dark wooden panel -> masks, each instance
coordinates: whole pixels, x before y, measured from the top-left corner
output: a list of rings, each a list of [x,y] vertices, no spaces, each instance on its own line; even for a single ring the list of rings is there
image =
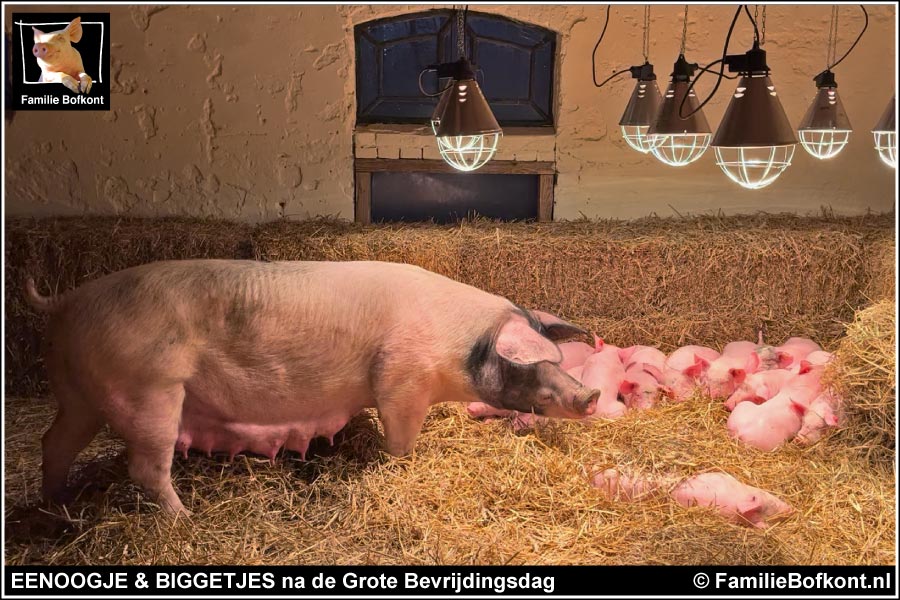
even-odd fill
[[[355,168],[357,172],[412,172],[435,173],[462,173],[441,160],[399,159],[364,159],[360,158],[355,160]],[[493,160],[471,173],[486,174],[522,174],[551,175],[555,174],[555,163],[547,161],[503,161]]]
[[[554,198],[554,175],[548,174],[541,174],[539,178],[538,217],[539,221],[544,222],[552,221],[553,216]]]
[[[356,172],[356,194],[355,221],[359,223],[367,224],[371,222],[371,182],[372,176],[370,172]]]
[[[506,174],[460,173],[382,172],[371,174],[371,218],[373,222],[422,221],[433,220],[438,223],[450,223],[478,215],[489,218],[507,221],[529,221],[538,219],[540,175],[528,174]]]

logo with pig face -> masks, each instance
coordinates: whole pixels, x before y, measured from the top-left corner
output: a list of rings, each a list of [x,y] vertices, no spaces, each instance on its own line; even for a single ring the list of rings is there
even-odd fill
[[[34,37],[32,53],[36,58],[42,72],[39,82],[44,83],[60,83],[76,93],[89,93],[93,82],[92,78],[85,72],[81,55],[71,44],[79,42],[82,37],[81,17],[76,17],[68,26],[61,30],[46,33],[32,26]]]
[[[12,56],[13,77],[12,108],[19,110],[109,110],[110,87],[109,82],[109,13],[33,13],[27,14],[13,13],[13,52],[18,51],[19,57]]]

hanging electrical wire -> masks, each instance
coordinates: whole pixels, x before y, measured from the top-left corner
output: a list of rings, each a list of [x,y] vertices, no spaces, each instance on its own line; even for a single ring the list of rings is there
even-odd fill
[[[649,63],[650,27],[650,4],[644,6],[644,26],[643,49],[643,54],[645,63]]]
[[[862,29],[853,43],[844,54],[836,61],[830,63],[822,73],[833,69],[847,58],[857,45],[863,36],[868,26],[868,13],[863,5],[859,5],[859,6],[863,13],[864,19],[864,23]],[[817,76],[822,74],[820,72]],[[835,44],[836,46],[836,39]]]
[[[611,5],[607,5],[604,25],[600,35],[594,47],[592,54],[592,76],[595,87],[601,88],[610,81],[617,77],[630,71],[628,68],[615,72],[602,82],[598,84],[596,73],[596,52],[605,35],[609,22]]]
[[[743,5],[739,5],[736,10],[726,36],[722,54],[722,57],[700,69],[700,73],[691,81],[688,90],[689,94],[693,89],[704,72],[711,72],[708,68],[719,63],[720,68],[717,74],[717,79],[712,91],[693,111],[686,115],[683,113],[684,105],[688,95],[681,102],[678,113],[680,118],[685,119],[689,118],[704,107],[716,93],[720,85],[723,78],[726,78],[724,74],[726,66],[725,62],[727,57],[728,47],[736,24],[741,12]]]
[[[465,5],[463,10],[453,9],[456,17],[457,33],[457,59],[461,59],[466,57],[465,39],[465,33],[467,25],[467,17],[468,5]],[[442,95],[454,85],[452,81],[445,87],[434,93],[426,92],[422,84],[422,77],[427,72],[434,72],[438,71],[438,65],[430,65],[419,73],[418,80],[418,86],[421,94],[427,97],[437,97]]]
[[[825,69],[827,70],[830,64],[835,61],[836,52],[835,48],[836,44],[838,13],[838,6],[832,6],[831,17],[829,28],[829,36],[826,49],[826,54]]]
[[[754,32],[754,40],[756,43],[760,43],[760,35],[757,26],[758,10],[758,5],[756,5],[755,12],[757,17],[751,16],[747,5],[743,5],[743,8],[748,18],[751,22],[753,26]]]

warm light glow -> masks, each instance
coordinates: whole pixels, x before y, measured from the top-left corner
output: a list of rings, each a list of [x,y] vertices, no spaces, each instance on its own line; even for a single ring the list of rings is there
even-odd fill
[[[896,169],[896,161],[897,143],[896,132],[892,131],[873,131],[875,143],[875,147],[878,152],[881,159],[885,164]]]
[[[704,154],[710,143],[712,137],[711,133],[681,133],[664,135],[658,134],[651,136],[651,141],[654,145],[651,150],[654,156],[661,161],[671,166],[683,166],[694,162]]]
[[[652,139],[648,134],[649,125],[645,126],[622,125],[621,128],[622,136],[631,148],[642,153],[649,153],[657,145],[662,142],[662,136],[652,136],[657,139]]]
[[[731,180],[748,189],[759,189],[770,184],[781,175],[790,164],[794,151],[794,145],[784,145],[782,146],[748,147],[715,147],[716,161],[720,168]]]
[[[851,133],[851,130],[829,129],[824,130],[806,129],[801,129],[798,133],[803,148],[812,156],[819,159],[828,159],[833,157],[840,153],[847,144]]]
[[[489,133],[489,134],[469,136],[453,136],[437,137],[438,147],[443,160],[456,169],[463,171],[474,171],[488,162],[493,156],[497,149],[501,133]]]

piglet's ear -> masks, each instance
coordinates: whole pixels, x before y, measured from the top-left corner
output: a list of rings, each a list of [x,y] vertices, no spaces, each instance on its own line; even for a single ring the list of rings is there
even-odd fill
[[[521,365],[528,365],[544,361],[558,363],[562,361],[562,354],[558,346],[532,329],[525,318],[516,315],[512,317],[500,328],[494,348],[499,356],[513,363]]]
[[[790,408],[798,417],[803,417],[807,411],[807,407],[795,401],[791,400]]]
[[[809,373],[812,369],[813,364],[806,360],[801,360],[799,365],[799,369],[798,374],[804,374]]]
[[[663,374],[656,366],[649,364],[644,363],[642,368],[644,372],[646,372],[655,378],[658,382],[662,382],[663,378]]]
[[[751,494],[739,502],[736,507],[738,513],[749,522],[754,522],[756,515],[762,507],[762,503],[756,494]]]
[[[709,361],[696,354],[694,356],[694,364],[684,369],[683,373],[687,376],[696,378],[701,376],[710,365]]]
[[[37,43],[41,41],[41,37],[45,35],[46,34],[42,31],[32,26],[34,38],[34,42]]]
[[[793,355],[791,353],[782,351],[778,351],[777,354],[778,363],[778,367],[783,369],[788,367],[794,363]]]
[[[600,352],[605,345],[605,341],[594,333],[593,335],[594,343],[594,348],[595,352]]]
[[[759,368],[761,363],[759,355],[755,351],[748,356],[745,368],[747,373],[752,373],[757,372]]]
[[[623,395],[630,394],[634,392],[637,386],[635,382],[625,380],[620,384],[619,389],[619,393]]]
[[[82,28],[81,24],[80,17],[76,17],[64,30],[68,37],[71,42],[79,42],[82,37]]]
[[[683,371],[684,375],[694,378],[698,378],[702,375],[704,370],[704,366],[700,363],[695,363],[687,367]]]
[[[630,346],[632,347],[619,348],[617,353],[619,358],[621,362],[627,366],[631,357],[636,350],[636,346]]]
[[[588,332],[577,326],[561,319],[552,314],[537,310],[532,310],[531,312],[540,322],[544,329],[548,338],[554,341],[578,335],[586,335]]]
[[[729,373],[733,379],[735,384],[738,385],[742,384],[746,378],[747,371],[745,369],[733,368],[729,369]]]

